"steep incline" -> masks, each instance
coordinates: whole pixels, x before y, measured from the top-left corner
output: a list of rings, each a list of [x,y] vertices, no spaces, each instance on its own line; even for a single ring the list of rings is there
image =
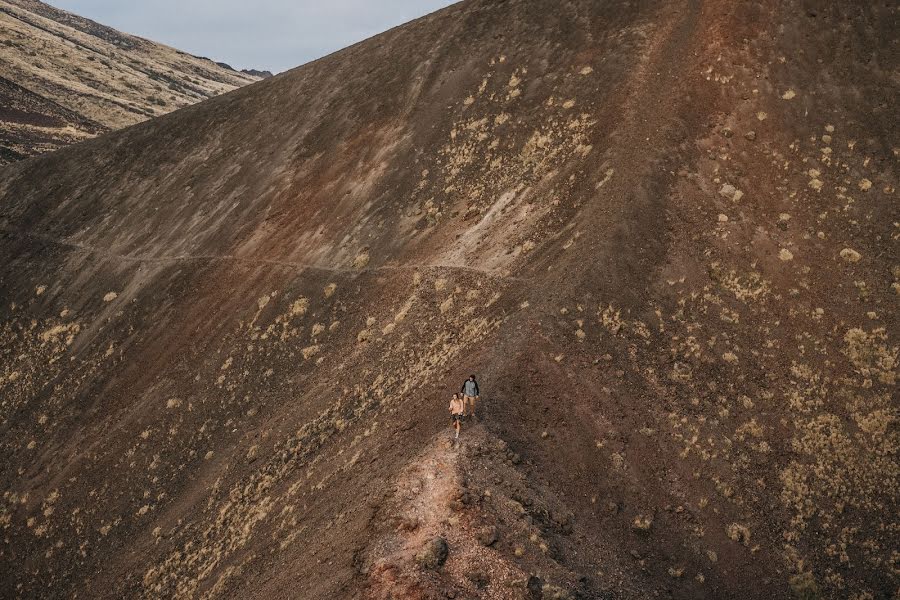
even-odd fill
[[[1,0],[0,5],[0,165],[89,138],[112,129],[118,129],[228,91],[261,79],[253,74],[238,72],[207,59],[193,56],[166,46],[120,32],[35,0]]]
[[[469,0],[267,81],[0,172],[0,528],[0,595],[7,597],[454,598],[678,598],[889,597],[897,590],[898,407],[896,398],[898,266],[896,8],[883,4],[794,2]],[[466,424],[461,447],[448,447],[446,399],[474,371],[486,393],[479,424]],[[423,567],[440,554],[422,551],[438,535],[450,543],[446,562],[436,570]]]

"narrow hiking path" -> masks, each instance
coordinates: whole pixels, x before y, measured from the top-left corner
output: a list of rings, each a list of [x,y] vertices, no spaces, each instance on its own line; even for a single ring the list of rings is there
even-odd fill
[[[237,263],[261,266],[271,266],[349,274],[356,274],[381,271],[438,270],[465,272],[505,281],[526,282],[525,278],[515,277],[508,274],[465,265],[433,263],[417,263],[406,265],[383,265],[366,268],[339,267],[285,260],[241,257],[233,255],[203,254],[164,255],[160,256],[135,256],[116,253],[109,250],[75,242],[64,240],[48,235],[2,227],[0,227],[0,232],[41,241],[90,254],[95,254],[106,259],[127,262],[150,264],[158,264],[200,261],[229,261]]]
[[[370,523],[372,540],[361,557],[364,597],[368,600],[405,600],[433,598],[489,598],[499,600],[519,600],[536,586],[548,596],[580,589],[580,577],[555,559],[550,538],[560,532],[571,531],[571,518],[564,505],[550,491],[526,479],[516,466],[521,459],[481,423],[468,423],[456,444],[450,427],[437,433],[420,453],[414,456],[389,485],[389,494]]]
[[[617,116],[615,124],[599,139],[593,141],[603,162],[595,175],[599,180],[590,200],[570,220],[582,234],[574,251],[550,253],[546,259],[536,258],[523,272],[537,274],[547,270],[554,283],[548,287],[555,293],[545,297],[561,296],[586,284],[604,283],[610,292],[628,295],[645,284],[664,254],[666,242],[665,206],[668,192],[677,178],[673,162],[679,157],[671,150],[684,140],[691,114],[700,114],[691,104],[700,100],[686,85],[699,72],[698,63],[706,42],[701,38],[705,6],[702,0],[684,0],[670,5],[659,5],[655,29],[649,30],[640,59],[630,71],[624,84],[613,92],[603,112]]]
[[[523,573],[508,561],[493,547],[497,542],[496,528],[487,524],[490,520],[482,506],[485,496],[470,484],[473,480],[472,468],[492,443],[491,436],[482,425],[469,425],[458,441],[454,442],[452,428],[437,433],[423,451],[413,458],[392,483],[390,499],[383,504],[378,519],[386,530],[368,547],[364,572],[368,579],[365,598],[376,600],[396,600],[441,597],[487,597],[512,600],[519,597],[514,591],[490,583],[523,579]],[[446,543],[446,554],[440,551]]]

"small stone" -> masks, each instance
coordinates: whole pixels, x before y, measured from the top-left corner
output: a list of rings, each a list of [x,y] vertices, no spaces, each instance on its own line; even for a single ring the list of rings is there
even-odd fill
[[[744,137],[749,141],[755,141],[756,137],[756,132],[751,130],[746,133],[745,133]]]
[[[488,575],[483,572],[479,571],[474,571],[474,572],[467,574],[467,578],[471,582],[477,587],[481,589],[487,587],[490,582]]]
[[[445,562],[449,553],[449,548],[445,539],[441,537],[436,537],[429,541],[420,553],[416,556],[416,560],[422,568],[433,570],[439,569]]]
[[[413,516],[409,517],[403,517],[398,520],[397,527],[398,530],[407,532],[414,531],[418,528],[420,524],[418,518]]]
[[[490,546],[497,542],[498,538],[498,529],[494,526],[483,527],[478,533],[477,536],[478,541],[484,546]]]
[[[744,194],[741,190],[737,189],[735,186],[725,183],[727,184],[723,184],[719,191],[719,194],[736,202],[740,201]]]

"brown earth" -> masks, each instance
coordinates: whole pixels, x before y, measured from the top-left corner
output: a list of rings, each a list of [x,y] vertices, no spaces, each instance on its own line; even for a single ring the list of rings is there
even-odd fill
[[[0,164],[5,164],[89,138],[110,130],[122,128],[214,96],[258,80],[263,73],[238,72],[227,66],[141,38],[123,33],[35,0],[0,0]]]
[[[470,0],[269,80],[0,171],[0,369],[1,597],[306,598],[892,598],[898,590],[897,303],[900,281],[897,181],[897,7],[885,2],[803,2]],[[451,446],[446,401],[471,371],[477,373],[484,395],[478,422],[464,425],[461,445]]]

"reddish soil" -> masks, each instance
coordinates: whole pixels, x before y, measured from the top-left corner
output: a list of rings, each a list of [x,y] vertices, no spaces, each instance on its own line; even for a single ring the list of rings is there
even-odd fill
[[[897,8],[881,2],[804,2],[479,0],[464,2],[312,63],[186,109],[0,170],[0,485],[0,597],[301,598],[891,598],[898,588],[897,299],[900,287],[897,181]],[[466,422],[460,446],[452,446],[446,402],[473,371],[484,390],[477,423]],[[439,537],[447,543],[447,559],[428,568],[427,547]]]

